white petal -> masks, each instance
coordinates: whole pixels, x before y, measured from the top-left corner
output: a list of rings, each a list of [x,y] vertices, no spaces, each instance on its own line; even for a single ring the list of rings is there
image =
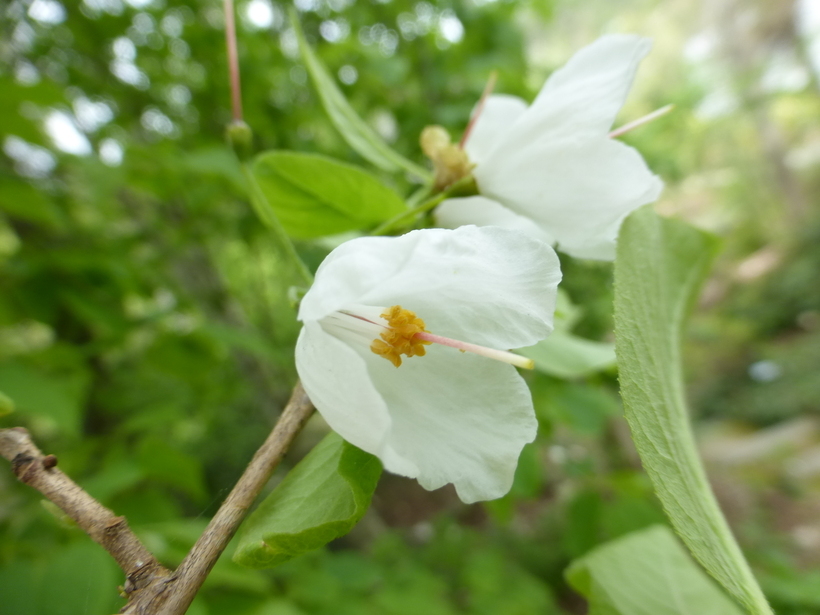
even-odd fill
[[[651,48],[651,40],[633,35],[614,34],[605,36],[579,51],[561,68],[552,74],[526,114],[520,118],[514,129],[520,134],[507,137],[516,140],[548,127],[557,136],[579,133],[601,135],[608,132],[628,93],[641,60],[647,55]]]
[[[566,65],[553,73],[527,111],[519,116],[489,152],[483,154],[474,176],[491,171],[497,166],[506,162],[514,171],[527,154],[522,148],[537,142],[544,144],[571,137],[582,138],[607,134],[627,95],[639,63],[651,48],[651,40],[633,35],[607,35],[576,53]],[[507,177],[507,181],[516,182],[521,176],[520,172]]]
[[[518,97],[507,95],[491,95],[486,100],[478,118],[473,125],[464,147],[472,163],[480,164],[501,138],[507,133],[518,118],[526,112],[528,104]]]
[[[391,422],[384,400],[373,385],[365,363],[359,354],[344,342],[325,332],[318,322],[306,322],[298,338],[295,353],[296,367],[305,390],[313,403],[330,426],[346,440],[368,452],[378,455],[383,449],[391,427]]]
[[[622,219],[635,209],[657,199],[663,187],[661,180],[651,172],[638,152],[629,146],[602,135],[596,138],[579,139],[575,138],[530,143],[520,148],[520,155],[516,160],[507,159],[492,167],[476,169],[476,178],[483,193],[499,201],[515,213],[529,217],[557,240],[560,250],[579,258],[614,259],[614,244]]]
[[[524,347],[544,338],[551,331],[556,289],[561,276],[557,256],[549,246],[516,232],[496,227],[481,228],[466,226],[455,230],[429,229],[414,231],[400,237],[368,237],[351,240],[332,252],[317,270],[314,285],[302,300],[299,316],[302,321],[319,320],[331,312],[355,304],[382,306],[400,305],[417,313],[433,333],[500,349]]]
[[[533,238],[553,246],[555,241],[543,228],[538,226],[529,218],[516,214],[496,201],[482,196],[472,196],[468,197],[447,199],[435,210],[434,216],[436,225],[445,228],[457,228],[461,226],[473,224],[477,226],[496,226],[519,231]]]
[[[360,350],[373,380],[387,405],[391,416],[391,427],[383,454],[379,455],[387,470],[417,478],[421,486],[431,490],[453,482],[461,500],[468,503],[501,497],[510,490],[520,450],[535,438],[537,425],[528,388],[512,366],[440,346],[430,346],[426,356],[407,359],[398,368],[367,350]],[[406,467],[415,468],[416,472],[407,472]]]

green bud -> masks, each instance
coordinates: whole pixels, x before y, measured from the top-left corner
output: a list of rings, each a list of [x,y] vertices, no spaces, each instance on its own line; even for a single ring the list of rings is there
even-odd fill
[[[0,391],[0,416],[4,416],[13,412],[15,408],[15,405],[12,399]]]
[[[465,151],[457,144],[453,144],[447,131],[440,126],[426,126],[420,136],[420,144],[424,152],[433,163],[435,175],[434,182],[434,190],[439,192],[444,190],[463,179],[469,177],[474,166],[470,161]]]
[[[234,120],[226,127],[226,137],[228,142],[240,161],[244,161],[250,158],[252,154],[253,142],[253,134],[250,126],[243,121],[239,120]]]

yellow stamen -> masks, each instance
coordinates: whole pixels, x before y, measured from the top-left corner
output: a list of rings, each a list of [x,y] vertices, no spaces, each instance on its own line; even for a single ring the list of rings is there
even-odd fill
[[[375,339],[370,346],[372,352],[390,361],[394,366],[399,367],[402,362],[401,357],[402,353],[408,357],[419,356],[424,356],[426,352],[424,346],[433,343],[415,338],[418,333],[426,332],[424,321],[411,311],[396,305],[385,310],[381,315],[388,323],[388,329],[380,334],[380,339]]]
[[[474,166],[470,161],[465,151],[458,145],[451,142],[450,136],[445,129],[440,126],[426,126],[422,132],[420,138],[420,144],[425,154],[433,163],[435,174],[434,185],[435,191],[441,191],[463,178],[469,176]]]

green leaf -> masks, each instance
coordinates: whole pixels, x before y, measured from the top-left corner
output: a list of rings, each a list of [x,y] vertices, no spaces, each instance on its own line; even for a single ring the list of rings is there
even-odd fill
[[[554,321],[554,330],[548,338],[530,347],[519,349],[516,352],[535,361],[535,370],[556,377],[566,379],[579,378],[614,366],[616,361],[614,344],[588,340],[571,334],[571,329],[581,317],[582,309],[574,305],[565,291],[558,289]]]
[[[307,70],[318,92],[324,108],[330,119],[347,143],[364,158],[380,169],[391,173],[401,169],[425,181],[429,181],[433,178],[430,172],[405,158],[388,146],[383,140],[352,108],[335,82],[312,49],[307,43],[298,20],[292,12],[291,22],[297,37],[299,48]]]
[[[350,531],[367,509],[381,472],[381,465],[377,458],[349,444],[332,432],[321,441],[285,478],[249,517],[240,530],[239,545],[234,555],[234,561],[250,568],[269,568],[285,562],[301,554],[318,548]]]
[[[723,594],[718,587],[692,560],[668,528],[658,525],[628,535],[599,547],[572,564],[565,573],[569,583],[589,601],[589,615],[741,615],[742,611]]]
[[[174,520],[134,527],[135,532],[157,558],[174,567],[179,565],[205,530],[208,523],[208,519],[178,519]],[[250,594],[266,596],[270,590],[269,581],[263,572],[249,570],[224,557],[220,557],[205,581],[204,589],[221,589]],[[236,537],[230,543],[235,545]]]
[[[537,416],[544,426],[559,422],[577,432],[595,437],[602,435],[610,417],[623,415],[619,400],[606,389],[579,382],[563,382],[545,378],[534,378],[529,382]]]
[[[613,344],[593,341],[578,337],[566,332],[556,330],[546,339],[533,346],[517,350],[518,353],[535,361],[535,369],[543,373],[557,377],[569,379],[581,377],[610,367],[615,364],[615,349]]]
[[[43,132],[35,115],[28,113],[21,113],[21,109],[33,104],[39,107],[43,107],[60,103],[66,99],[61,86],[50,80],[45,80],[33,85],[21,85],[10,73],[0,77],[0,92],[4,92],[0,99],[0,134],[7,135],[14,135],[33,143],[41,143],[43,139]]]
[[[207,491],[205,485],[205,479],[202,465],[198,459],[177,449],[169,442],[159,437],[148,437],[141,442],[138,448],[137,455],[140,469],[147,478],[181,490],[197,501],[205,500]]]
[[[681,362],[681,335],[685,317],[717,249],[717,238],[677,221],[660,218],[648,207],[635,212],[626,219],[620,232],[615,265],[615,330],[622,399],[636,447],[673,526],[696,558],[737,600],[755,614],[768,614],[772,612],[725,520],[712,492],[698,455],[685,404]]]
[[[18,615],[39,615],[57,612],[61,615],[79,615],[111,613],[118,612],[125,602],[117,593],[117,585],[122,582],[122,574],[111,557],[98,545],[83,537],[63,547],[52,548],[35,560],[19,557],[0,568],[0,612]]]
[[[369,227],[393,217],[406,209],[404,202],[396,193],[370,174],[357,167],[320,155],[281,151],[261,153],[253,162],[252,173],[259,187],[287,233],[295,238],[308,239]],[[259,211],[259,215],[265,220],[267,212]],[[265,203],[256,203],[257,208]]]
[[[0,210],[13,218],[55,229],[62,227],[65,222],[65,216],[45,193],[25,181],[9,177],[3,177],[3,189],[0,193]]]
[[[14,402],[11,398],[1,391],[0,392],[0,417],[10,414],[14,412],[15,406]]]
[[[76,436],[80,435],[84,407],[90,377],[86,372],[78,370],[69,372],[57,371],[50,373],[19,363],[0,364],[0,387],[7,395],[15,400],[16,410],[22,415],[32,416],[31,426],[41,435],[51,436],[57,433],[67,436]]]

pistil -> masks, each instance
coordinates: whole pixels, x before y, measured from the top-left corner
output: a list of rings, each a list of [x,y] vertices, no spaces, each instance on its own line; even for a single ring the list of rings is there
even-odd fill
[[[674,109],[675,104],[669,104],[647,115],[632,121],[609,133],[608,136],[611,138],[616,138],[638,127],[648,123],[670,112]]]

